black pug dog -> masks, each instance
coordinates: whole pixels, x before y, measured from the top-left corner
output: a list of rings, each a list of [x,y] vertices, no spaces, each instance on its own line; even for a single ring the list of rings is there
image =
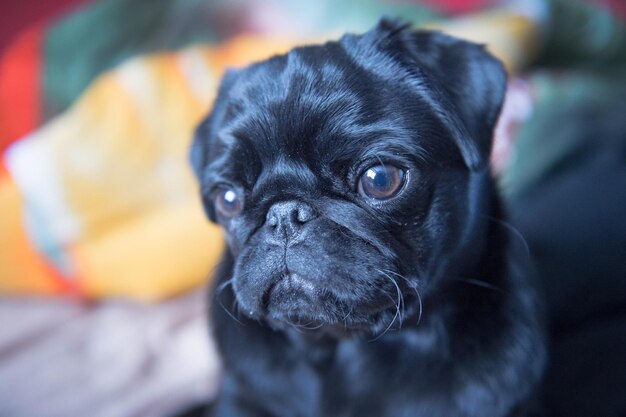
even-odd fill
[[[475,416],[486,417],[523,415],[540,379],[545,360],[545,347],[537,297],[531,283],[529,261],[522,243],[507,226],[488,166],[492,135],[505,93],[506,75],[502,65],[481,46],[438,33],[415,31],[396,21],[384,20],[364,35],[346,35],[336,42],[303,47],[225,75],[211,115],[198,129],[191,154],[208,217],[223,226],[229,246],[219,273],[212,312],[215,335],[224,366],[222,389],[211,414],[216,416],[327,417]]]

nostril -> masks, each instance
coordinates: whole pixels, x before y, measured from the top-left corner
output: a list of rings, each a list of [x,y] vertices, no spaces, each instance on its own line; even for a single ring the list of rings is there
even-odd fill
[[[301,223],[305,223],[312,219],[314,216],[313,210],[309,207],[305,205],[300,205],[297,209],[295,214],[295,220],[296,220]]]
[[[278,218],[274,212],[272,211],[270,211],[267,216],[267,217],[266,221],[268,225],[275,228],[278,224]]]
[[[272,239],[289,240],[296,237],[299,233],[304,224],[313,219],[316,215],[312,208],[305,203],[296,201],[283,201],[276,203],[270,207],[266,216],[266,226],[271,233]]]

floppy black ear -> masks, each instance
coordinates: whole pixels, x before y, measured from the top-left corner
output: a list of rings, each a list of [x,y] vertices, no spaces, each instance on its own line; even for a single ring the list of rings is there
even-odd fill
[[[200,124],[196,127],[192,141],[189,156],[191,165],[197,178],[201,180],[203,169],[206,164],[206,158],[208,143],[208,127],[210,123],[210,117],[205,117]]]
[[[227,110],[228,106],[228,95],[237,77],[237,72],[234,70],[228,70],[222,79],[220,87],[212,109],[209,115],[196,128],[189,155],[191,165],[195,174],[199,181],[201,189],[205,180],[205,172],[211,157],[212,150],[215,148],[216,134]],[[215,215],[212,203],[207,195],[202,195],[202,200],[206,215],[210,220],[215,221]]]
[[[228,106],[228,95],[237,77],[237,71],[229,69],[222,78],[218,93],[210,113],[199,125],[195,131],[190,151],[190,162],[196,176],[202,183],[203,179],[203,173],[209,161],[212,145],[215,140],[215,136],[220,124],[221,124]]]
[[[505,97],[507,75],[501,62],[487,51],[484,46],[436,32],[426,31],[413,31],[404,23],[383,19],[376,29],[382,37],[395,38],[400,42],[387,42],[388,47],[401,49],[401,53],[406,55],[416,66],[415,70],[426,82],[426,93],[439,110],[440,115],[451,125],[454,138],[468,167],[472,169],[479,169],[488,163],[494,129]]]

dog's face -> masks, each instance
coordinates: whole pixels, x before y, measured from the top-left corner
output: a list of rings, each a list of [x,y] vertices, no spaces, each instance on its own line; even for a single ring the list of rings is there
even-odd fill
[[[484,168],[487,163],[492,131],[503,99],[505,76],[502,66],[481,47],[436,33],[414,32],[400,24],[383,20],[376,28],[361,36],[347,35],[337,42],[301,48],[226,75],[211,115],[198,129],[192,149],[192,162],[201,184],[202,196],[209,217],[223,226],[234,261],[232,284],[240,312],[278,327],[292,325],[335,328],[376,333],[400,325],[403,317],[419,315],[422,297],[433,291],[449,271],[448,264],[471,257],[472,235],[478,223]]]

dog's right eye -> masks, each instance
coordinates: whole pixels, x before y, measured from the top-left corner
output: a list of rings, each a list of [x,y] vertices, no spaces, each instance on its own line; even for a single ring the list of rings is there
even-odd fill
[[[358,190],[361,195],[368,198],[376,200],[386,200],[396,195],[401,189],[405,180],[405,171],[393,165],[376,165],[370,167],[361,175],[358,186]]]
[[[213,193],[213,198],[216,210],[223,216],[227,218],[231,218],[240,214],[243,208],[243,202],[239,193],[236,189],[228,187],[220,187]]]

